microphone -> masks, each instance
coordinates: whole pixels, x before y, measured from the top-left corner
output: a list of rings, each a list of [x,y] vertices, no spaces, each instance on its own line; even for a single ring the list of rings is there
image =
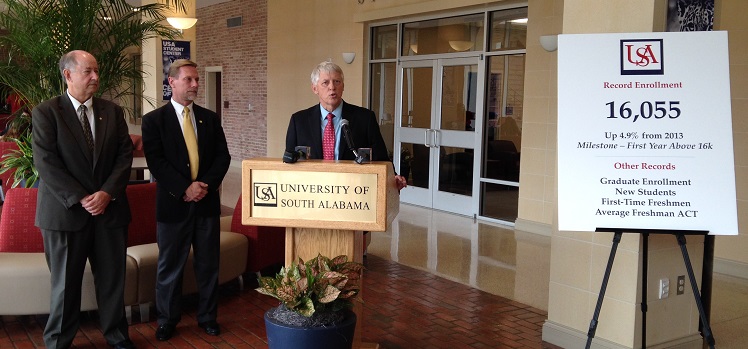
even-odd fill
[[[349,121],[345,119],[341,119],[341,130],[343,134],[346,139],[346,143],[349,149],[351,150],[355,157],[355,163],[360,164],[366,163],[370,161],[370,151],[364,151],[365,148],[360,149],[356,149],[349,130]]]
[[[296,163],[299,157],[297,152],[287,151],[285,151],[282,159],[284,163]]]
[[[294,163],[301,159],[302,160],[307,160],[309,157],[310,150],[308,146],[296,146],[293,151],[287,150],[283,153],[283,163]]]
[[[349,127],[348,128],[349,121],[346,119],[342,119],[341,122],[341,126],[342,132],[346,140],[346,143],[348,147],[353,153],[356,157],[357,158],[359,157],[358,153],[356,150],[350,134]]]

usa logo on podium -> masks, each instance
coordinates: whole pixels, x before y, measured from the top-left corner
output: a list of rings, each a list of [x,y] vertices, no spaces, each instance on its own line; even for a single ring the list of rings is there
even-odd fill
[[[277,201],[277,183],[253,183],[253,206],[276,207],[278,206]]]

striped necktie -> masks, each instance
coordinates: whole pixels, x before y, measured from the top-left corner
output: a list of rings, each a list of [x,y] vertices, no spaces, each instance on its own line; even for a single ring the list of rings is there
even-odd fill
[[[81,104],[79,108],[79,120],[81,124],[85,139],[90,151],[91,149],[92,153],[94,149],[94,142],[90,124],[86,113],[87,109],[86,105]]]

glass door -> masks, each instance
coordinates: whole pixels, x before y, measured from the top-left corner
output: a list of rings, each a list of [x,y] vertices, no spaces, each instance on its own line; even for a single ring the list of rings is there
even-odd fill
[[[483,85],[483,68],[478,57],[424,60],[402,62],[399,71],[399,106],[397,110],[396,145],[400,173],[408,178],[408,187],[401,192],[401,201],[417,205],[470,216],[477,213],[473,198],[478,185],[474,180],[477,169],[475,148],[479,149],[480,136],[483,110],[483,91],[477,88]]]

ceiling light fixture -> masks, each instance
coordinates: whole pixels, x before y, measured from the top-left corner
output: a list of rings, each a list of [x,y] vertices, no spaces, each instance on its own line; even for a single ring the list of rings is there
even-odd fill
[[[469,50],[473,47],[474,43],[472,41],[460,40],[450,40],[449,43],[450,47],[456,51],[461,52]]]
[[[188,29],[194,26],[197,22],[197,18],[181,17],[167,17],[166,19],[171,26],[177,29],[181,30]]]

